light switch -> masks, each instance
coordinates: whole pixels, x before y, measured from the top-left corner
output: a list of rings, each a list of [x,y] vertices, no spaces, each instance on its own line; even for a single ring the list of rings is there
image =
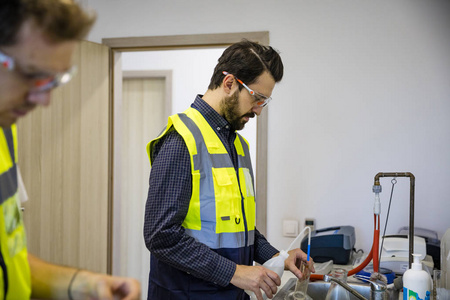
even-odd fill
[[[298,221],[294,220],[283,220],[283,236],[290,237],[296,237],[298,234]]]

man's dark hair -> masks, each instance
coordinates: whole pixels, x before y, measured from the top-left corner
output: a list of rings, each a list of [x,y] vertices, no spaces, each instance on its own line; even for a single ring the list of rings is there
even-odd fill
[[[220,86],[225,75],[221,72],[225,71],[235,76],[247,84],[252,84],[264,71],[268,71],[277,83],[282,80],[283,74],[283,64],[280,56],[276,50],[269,46],[264,46],[257,43],[246,40],[243,41],[233,44],[227,48],[219,59],[211,79],[208,89],[213,90]],[[239,85],[239,90],[243,87]]]
[[[86,12],[76,3],[71,0],[2,0],[0,7],[0,46],[14,45],[17,41],[18,33],[24,22],[32,20],[37,27],[53,42],[58,42],[81,39],[85,37],[95,21],[95,16]]]

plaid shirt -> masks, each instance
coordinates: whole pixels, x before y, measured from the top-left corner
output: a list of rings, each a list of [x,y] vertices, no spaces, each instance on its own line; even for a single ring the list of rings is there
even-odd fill
[[[188,211],[191,195],[192,183],[190,157],[187,147],[181,135],[172,128],[171,131],[154,146],[154,160],[150,175],[148,197],[146,205],[144,228],[144,235],[146,246],[153,255],[163,262],[194,276],[222,286],[228,285],[235,272],[236,264],[230,260],[221,256],[203,244],[186,234],[182,225]],[[234,144],[236,133],[231,127],[229,123],[201,98],[199,94],[191,106],[200,112],[218,135],[231,157],[234,165],[237,166],[237,156]],[[262,234],[255,230],[255,261],[262,264],[280,251],[270,245]]]

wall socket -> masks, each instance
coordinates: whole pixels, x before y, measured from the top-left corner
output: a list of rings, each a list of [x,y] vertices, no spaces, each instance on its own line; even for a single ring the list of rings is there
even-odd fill
[[[314,231],[315,229],[315,219],[311,218],[305,218],[305,228],[308,227],[310,227],[311,231]]]

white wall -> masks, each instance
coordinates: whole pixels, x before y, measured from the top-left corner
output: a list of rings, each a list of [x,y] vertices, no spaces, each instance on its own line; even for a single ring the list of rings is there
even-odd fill
[[[374,175],[379,172],[408,171],[416,175],[416,225],[438,231],[440,237],[450,225],[450,205],[448,187],[450,180],[450,37],[450,0],[386,0],[372,1],[350,0],[293,0],[279,1],[267,0],[229,1],[193,0],[151,1],[83,0],[99,12],[99,18],[88,40],[101,42],[101,38],[255,31],[270,30],[270,44],[280,50],[285,64],[285,78],[275,89],[269,109],[268,190],[268,238],[276,247],[286,248],[291,239],[281,237],[282,218],[296,219],[303,223],[304,217],[315,217],[318,227],[343,224],[353,225],[357,230],[357,248],[370,249],[372,234],[372,187]],[[388,232],[395,232],[408,222],[409,182],[400,178],[396,187]],[[385,217],[390,187],[390,179],[383,179],[382,205]]]

